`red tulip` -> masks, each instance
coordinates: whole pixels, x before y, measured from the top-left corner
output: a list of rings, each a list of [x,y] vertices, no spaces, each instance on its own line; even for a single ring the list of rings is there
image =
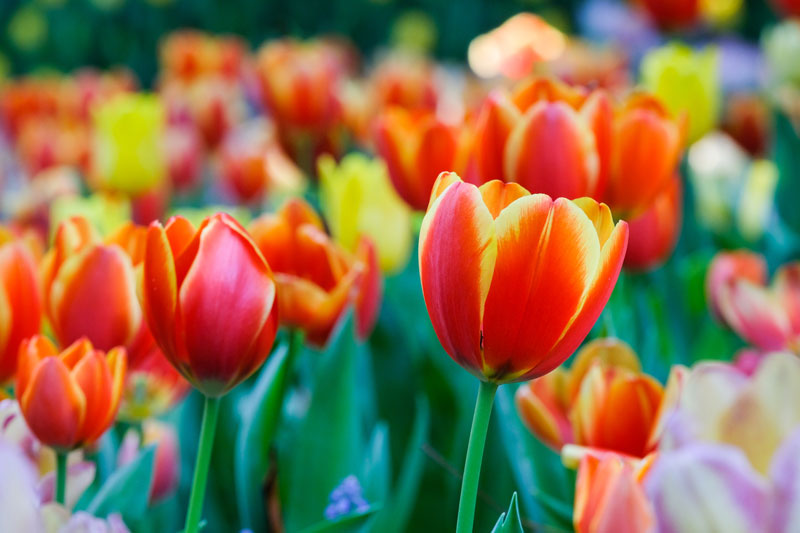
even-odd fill
[[[43,336],[37,335],[23,342],[20,349],[16,388],[21,410],[27,424],[36,437],[45,444],[59,451],[66,451],[95,442],[113,422],[118,408],[123,386],[126,368],[126,357],[124,348],[115,348],[107,354],[94,348],[86,338],[80,339],[59,353],[51,342]]]
[[[696,23],[699,18],[700,10],[700,4],[699,0],[636,0],[655,23],[661,28],[670,29],[689,27]]]
[[[276,334],[278,319],[276,300],[276,285],[269,266],[251,238],[234,219],[222,212],[204,220],[197,230],[185,218],[173,217],[164,228],[156,221],[148,228],[143,267],[143,309],[150,329],[157,343],[167,358],[180,373],[205,395],[215,397],[223,395],[258,369],[268,356]]]
[[[624,265],[631,270],[646,270],[657,267],[668,258],[676,246],[680,232],[682,220],[683,202],[683,185],[679,176],[675,176],[664,191],[659,194],[648,209],[640,215],[628,221],[630,234],[629,242]]]
[[[420,233],[419,257],[422,288],[429,314],[438,337],[448,354],[458,363],[483,380],[499,383],[532,379],[549,373],[572,354],[591,329],[606,303],[616,282],[624,256],[628,234],[626,222],[614,224],[608,207],[586,197],[575,201],[529,193],[519,185],[492,181],[478,187],[463,182],[454,173],[443,173],[437,181]]]

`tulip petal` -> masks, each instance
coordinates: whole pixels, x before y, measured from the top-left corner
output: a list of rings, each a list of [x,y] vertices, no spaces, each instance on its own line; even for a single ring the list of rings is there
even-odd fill
[[[27,424],[36,437],[44,443],[57,449],[69,450],[79,443],[80,433],[86,410],[86,400],[79,386],[72,378],[66,366],[56,357],[47,357],[34,369],[20,402],[21,407]]]
[[[91,443],[107,429],[107,412],[111,395],[111,375],[102,352],[95,350],[90,355],[84,356],[71,372],[72,377],[81,389],[86,400],[86,410],[82,426],[79,433],[78,440],[83,443]]]
[[[450,356],[457,362],[478,375],[483,367],[481,326],[484,316],[484,306],[494,270],[497,248],[492,217],[477,187],[460,181],[452,184],[434,201],[424,218],[420,232],[419,258],[421,282],[428,312],[440,342]]]
[[[372,331],[378,316],[382,293],[382,283],[376,249],[371,240],[364,238],[359,242],[358,258],[364,269],[360,280],[356,302],[356,317],[357,333],[361,339],[366,339]]]
[[[167,234],[164,229],[157,223],[153,223],[148,229],[143,271],[142,305],[150,330],[165,354],[176,367],[180,368],[179,360],[180,354],[177,349],[174,331],[176,319],[177,295],[177,284],[173,254]]]
[[[774,505],[769,529],[770,533],[791,533],[800,530],[800,430],[795,430],[784,442],[773,458],[770,470],[770,478],[773,484],[773,497]]]
[[[569,200],[559,199],[554,202],[545,195],[531,195],[517,200],[503,210],[495,222],[497,235],[497,259],[493,277],[486,301],[486,312],[484,322],[484,370],[487,376],[514,376],[518,378],[539,376],[533,372],[549,354],[578,310],[584,294],[591,285],[598,267],[600,250],[595,229],[584,213]]]
[[[515,402],[520,417],[529,429],[546,444],[556,450],[560,449],[563,445],[574,441],[574,437],[569,420],[566,415],[563,396],[566,377],[565,372],[559,368],[551,373],[534,380],[518,388],[515,395]]]
[[[479,187],[484,202],[495,220],[499,216],[500,212],[517,199],[530,194],[521,186],[515,183],[507,183],[497,180],[493,180],[485,183]]]
[[[788,346],[792,336],[789,318],[777,298],[766,288],[752,283],[742,278],[720,289],[718,295],[719,310],[726,323],[747,341],[764,351],[781,350]]]
[[[521,115],[518,109],[503,95],[497,92],[492,92],[487,97],[480,111],[475,128],[475,136],[472,144],[477,172],[482,182],[504,179],[504,156],[506,143],[511,132]]]
[[[21,244],[12,243],[0,247],[0,384],[12,377],[16,368],[19,348],[23,340],[40,332],[42,312],[40,290],[36,275],[36,267],[32,257]]]
[[[33,372],[38,365],[40,361],[47,357],[56,356],[58,352],[54,344],[46,337],[42,335],[36,335],[21,342],[19,351],[18,366],[16,376],[16,388],[18,396],[22,396],[27,389],[28,383]]]

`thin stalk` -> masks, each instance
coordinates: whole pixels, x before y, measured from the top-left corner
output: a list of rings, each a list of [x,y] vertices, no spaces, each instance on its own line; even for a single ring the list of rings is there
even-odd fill
[[[220,399],[216,398],[206,397],[201,427],[200,438],[188,508],[186,518],[184,533],[197,533],[202,512],[202,508],[205,492],[219,409]]]
[[[498,384],[480,381],[479,387],[468,445],[461,490],[456,533],[472,533],[480,473],[485,443],[494,399]]]
[[[59,450],[56,454],[56,484],[55,499],[56,503],[63,505],[65,504],[66,485],[67,475],[67,460],[68,454]]]

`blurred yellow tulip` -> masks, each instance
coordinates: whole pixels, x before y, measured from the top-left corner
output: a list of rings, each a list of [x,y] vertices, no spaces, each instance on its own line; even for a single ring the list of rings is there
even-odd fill
[[[53,237],[57,228],[63,221],[75,216],[85,217],[102,235],[109,235],[131,220],[132,212],[130,201],[121,195],[116,195],[99,192],[86,197],[64,195],[56,198],[50,206],[50,222],[51,238]]]
[[[93,156],[91,174],[92,183],[98,188],[135,195],[151,190],[166,178],[166,160],[163,148],[165,121],[165,112],[161,101],[154,95],[130,93],[117,96],[94,109],[94,125]]]
[[[689,120],[688,142],[695,141],[714,128],[717,121],[720,104],[720,89],[718,75],[718,54],[715,47],[707,47],[701,50],[695,50],[684,44],[672,43],[648,52],[643,59],[641,67],[641,82],[663,101],[672,114],[677,115],[687,113]]]
[[[318,165],[322,210],[335,240],[349,251],[355,251],[360,236],[365,235],[372,239],[377,249],[381,269],[385,272],[397,271],[406,265],[410,255],[412,242],[410,210],[393,189],[384,163],[378,159],[371,159],[361,154],[353,153],[344,157],[338,165],[332,157],[325,155],[319,158]]]

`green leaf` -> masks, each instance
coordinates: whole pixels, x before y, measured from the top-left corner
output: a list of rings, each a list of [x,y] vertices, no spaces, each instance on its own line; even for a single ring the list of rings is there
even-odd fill
[[[523,533],[523,528],[519,511],[517,493],[514,492],[507,512],[502,513],[499,518],[492,531],[492,533]]]
[[[116,471],[110,476],[87,506],[85,510],[91,514],[103,518],[112,512],[119,512],[126,523],[130,524],[141,519],[147,509],[155,458],[156,445],[151,445],[141,451],[134,460]]]
[[[370,517],[380,510],[381,505],[374,505],[363,511],[348,514],[334,520],[325,520],[317,523],[302,530],[302,533],[351,533],[362,528]]]
[[[279,421],[284,393],[292,359],[289,355],[288,346],[282,346],[270,358],[262,370],[252,390],[242,399],[239,407],[241,415],[234,460],[236,500],[242,526],[255,530],[264,530],[266,523],[263,508],[262,485],[269,467],[269,452]]]
[[[364,496],[368,502],[384,502],[388,495],[391,479],[391,460],[389,446],[389,427],[384,421],[376,425],[369,443],[362,474],[360,478]]]
[[[358,349],[352,312],[348,312],[334,331],[327,347],[319,356],[317,370],[312,386],[310,403],[305,414],[296,426],[296,430],[288,442],[284,442],[279,457],[279,466],[284,523],[287,531],[298,531],[313,524],[324,516],[330,492],[347,476],[361,472],[363,456],[362,418],[359,407],[357,361]]]

